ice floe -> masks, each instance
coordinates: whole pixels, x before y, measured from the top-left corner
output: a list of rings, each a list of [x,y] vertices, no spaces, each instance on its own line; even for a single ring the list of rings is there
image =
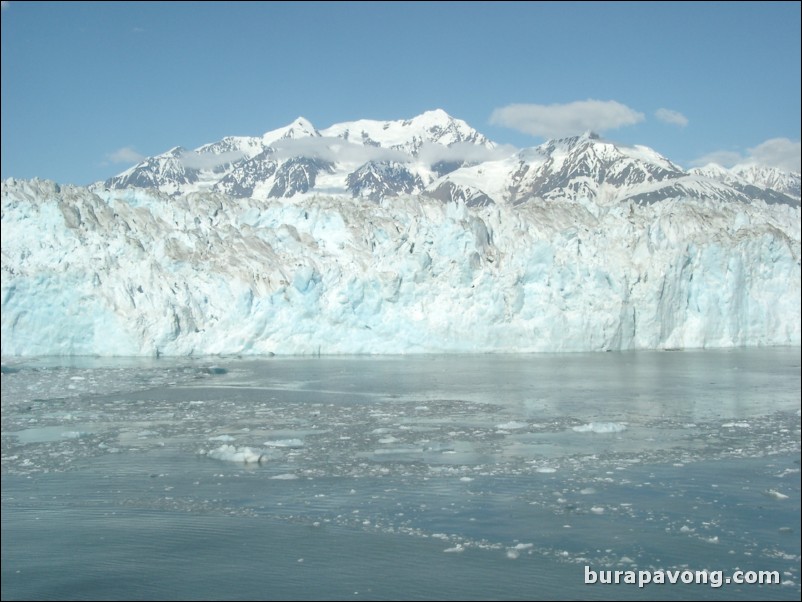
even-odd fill
[[[248,464],[254,463],[261,464],[267,460],[267,456],[263,453],[248,447],[237,447],[225,444],[217,448],[203,452],[201,454],[213,459],[230,462],[238,462]]]
[[[572,430],[576,432],[583,433],[589,432],[602,434],[622,432],[627,429],[627,425],[623,423],[613,422],[593,422],[586,424],[572,427]]]

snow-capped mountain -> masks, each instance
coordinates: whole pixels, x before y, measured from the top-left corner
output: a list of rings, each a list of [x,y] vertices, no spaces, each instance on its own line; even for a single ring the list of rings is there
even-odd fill
[[[739,165],[729,169],[713,163],[701,167],[689,169],[690,174],[723,183],[750,199],[761,199],[767,202],[787,202],[789,198],[800,201],[800,174],[784,172],[775,168],[752,165]]]
[[[347,176],[347,187],[354,197],[368,198],[375,201],[379,201],[383,198],[418,192],[424,187],[420,176],[412,172],[409,168],[402,164],[394,161],[369,161]]]
[[[170,193],[176,193],[197,183],[199,179],[199,171],[183,160],[187,153],[186,148],[176,147],[163,154],[148,158],[131,168],[107,181],[106,186],[110,188],[122,189],[131,187],[140,188],[154,188]]]
[[[193,151],[178,148],[145,160],[119,175],[109,179],[101,186],[110,189],[121,189],[130,187],[153,188],[172,194],[212,190],[241,198],[254,197],[265,199],[288,197],[309,192],[362,196],[376,200],[381,196],[420,192],[435,179],[473,160],[490,156],[497,146],[461,120],[453,118],[441,110],[433,110],[408,120],[386,121],[362,120],[337,124],[319,132],[308,120],[300,117],[287,126],[266,133],[260,137],[228,137],[218,142],[204,145]]]
[[[730,170],[735,174],[758,188],[769,189],[779,192],[799,200],[801,192],[800,173],[791,173],[785,172],[776,168],[754,165],[736,165]]]
[[[298,117],[296,120],[287,126],[270,131],[266,133],[261,137],[261,141],[264,146],[270,146],[280,141],[295,140],[306,138],[312,138],[321,137],[321,134],[309,121],[302,117]]]
[[[412,156],[418,156],[427,144],[450,147],[456,144],[470,144],[492,149],[497,146],[468,125],[465,121],[453,118],[441,109],[429,111],[411,119],[400,121],[385,121],[361,120],[336,124],[326,129],[321,133],[325,136],[335,137],[358,144],[394,149]]]
[[[239,198],[286,198],[308,194],[341,195],[375,200],[401,195],[423,193],[430,198],[476,205],[537,202],[564,199],[600,204],[628,201],[655,202],[671,198],[712,198],[728,202],[744,202],[799,203],[799,174],[787,174],[771,168],[740,166],[729,170],[713,165],[686,171],[648,147],[618,145],[589,132],[579,136],[547,142],[539,146],[517,151],[500,147],[462,121],[438,109],[406,120],[388,121],[363,120],[341,123],[319,131],[304,117],[259,137],[229,137],[191,151],[179,147],[144,161],[95,188],[153,188],[171,194],[205,191],[219,192]]]
[[[762,200],[771,203],[793,203],[799,199],[770,187],[770,183],[784,180],[767,181],[765,186],[751,184],[736,174],[717,166],[710,166],[705,170],[686,171],[648,147],[619,145],[601,139],[589,131],[582,136],[550,141],[536,147],[522,150],[511,157],[455,170],[434,183],[427,190],[438,198],[480,199],[487,197],[496,202],[519,204],[530,202],[546,202],[557,199],[568,199],[602,205],[630,200],[637,202],[655,202],[672,198],[711,198],[725,202]]]

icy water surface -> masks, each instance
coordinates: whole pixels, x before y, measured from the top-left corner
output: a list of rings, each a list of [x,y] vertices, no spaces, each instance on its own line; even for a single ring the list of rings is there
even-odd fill
[[[2,599],[729,599],[800,599],[800,349],[786,349],[550,355],[142,360],[7,360],[2,373]],[[586,585],[587,571],[705,570],[714,571],[778,571],[782,585]]]

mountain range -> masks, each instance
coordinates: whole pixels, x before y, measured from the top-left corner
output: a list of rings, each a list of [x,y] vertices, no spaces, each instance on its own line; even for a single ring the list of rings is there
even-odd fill
[[[153,188],[172,195],[206,191],[217,192],[236,198],[274,199],[310,195],[357,197],[375,200],[402,195],[421,195],[444,201],[461,201],[470,206],[504,203],[516,205],[562,198],[604,205],[628,200],[651,203],[669,198],[707,198],[726,202],[760,200],[770,203],[798,204],[800,200],[800,174],[754,165],[741,165],[729,169],[713,164],[687,171],[648,147],[618,145],[590,132],[521,150],[496,144],[464,122],[438,109],[407,120],[386,121],[364,120],[340,123],[319,131],[302,116],[286,126],[255,137],[228,137],[190,151],[179,146],[144,160],[116,176],[93,186],[97,189]]]

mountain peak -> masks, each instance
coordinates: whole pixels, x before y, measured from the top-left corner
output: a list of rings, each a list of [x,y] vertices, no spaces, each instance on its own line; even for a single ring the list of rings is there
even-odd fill
[[[541,147],[555,149],[562,147],[569,150],[573,150],[581,147],[592,146],[598,143],[607,144],[607,142],[602,139],[599,134],[590,130],[588,130],[581,134],[560,138],[551,139],[545,142]]]
[[[802,192],[802,187],[800,183],[800,172],[786,172],[774,167],[763,166],[755,164],[737,164],[729,170],[734,174],[753,185],[761,187],[768,188],[781,192],[795,199],[799,199]]]
[[[366,119],[335,124],[321,132],[324,136],[341,138],[356,144],[379,147],[401,151],[412,156],[417,156],[423,146],[431,144],[448,147],[456,143],[464,143],[493,149],[496,145],[474,129],[464,121],[454,118],[442,109],[435,109],[421,114],[409,119],[388,121],[370,120]]]
[[[410,121],[418,121],[427,123],[438,124],[448,123],[455,120],[452,116],[442,109],[438,108],[433,110],[425,111]]]
[[[292,122],[288,125],[265,133],[262,137],[262,142],[266,145],[270,145],[279,140],[286,139],[296,139],[310,137],[320,137],[320,133],[313,125],[310,121],[300,115]]]
[[[308,129],[313,130],[315,129],[311,122],[302,116],[298,116],[290,125],[290,127],[295,127]]]

